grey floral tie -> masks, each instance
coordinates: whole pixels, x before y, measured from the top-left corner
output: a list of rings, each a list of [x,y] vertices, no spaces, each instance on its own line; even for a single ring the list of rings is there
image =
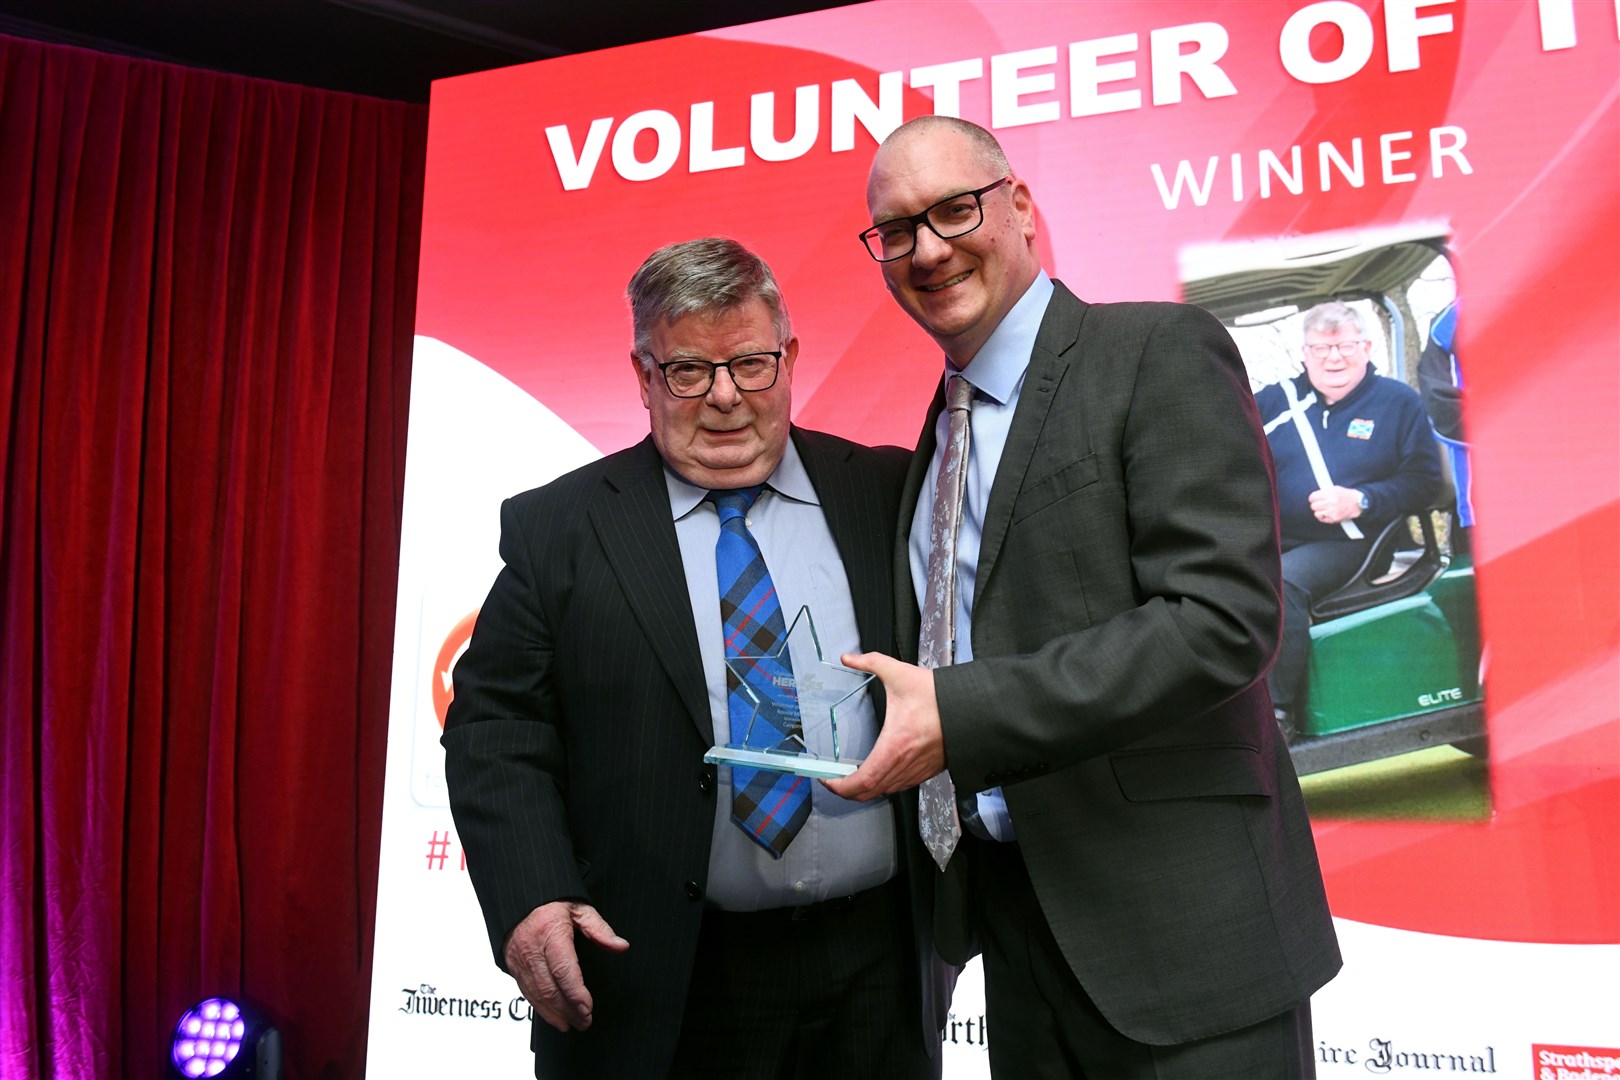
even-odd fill
[[[966,483],[969,442],[969,417],[973,388],[961,375],[952,375],[946,386],[947,437],[939,468],[929,534],[929,552],[919,645],[919,664],[927,669],[949,665],[954,661],[957,599],[957,548]],[[924,845],[943,872],[961,836],[954,784],[946,770],[922,782],[919,791],[919,826]]]

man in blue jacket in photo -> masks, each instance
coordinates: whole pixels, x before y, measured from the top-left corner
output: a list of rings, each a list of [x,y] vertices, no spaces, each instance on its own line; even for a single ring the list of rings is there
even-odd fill
[[[1256,397],[1275,463],[1282,555],[1284,623],[1278,656],[1269,677],[1272,700],[1286,736],[1295,736],[1304,696],[1310,641],[1310,612],[1313,602],[1345,584],[1361,565],[1374,539],[1389,521],[1428,508],[1443,492],[1443,474],[1433,431],[1416,390],[1370,369],[1371,347],[1358,313],[1345,303],[1330,301],[1311,308],[1303,317],[1303,374],[1262,389]]]

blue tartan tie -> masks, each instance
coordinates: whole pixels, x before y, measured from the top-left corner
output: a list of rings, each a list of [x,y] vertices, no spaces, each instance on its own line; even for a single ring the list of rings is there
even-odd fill
[[[732,744],[768,750],[791,738],[804,739],[780,601],[757,543],[747,529],[745,515],[762,489],[757,486],[747,489],[711,492],[720,520],[716,562],[726,658],[760,657],[748,670],[746,687],[729,665],[727,671],[730,735]],[[780,858],[809,816],[809,780],[799,775],[733,766],[732,820],[775,858]]]

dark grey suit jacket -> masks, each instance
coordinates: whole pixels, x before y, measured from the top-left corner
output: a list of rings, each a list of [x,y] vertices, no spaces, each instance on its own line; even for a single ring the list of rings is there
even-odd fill
[[[455,692],[443,739],[452,810],[498,965],[508,933],[535,908],[558,898],[589,900],[632,947],[618,956],[581,944],[582,973],[596,1003],[589,1032],[562,1034],[536,1020],[533,1038],[538,1070],[545,1076],[656,1076],[666,1072],[676,1044],[701,918],[715,808],[716,774],[701,758],[713,741],[707,690],[660,458],[650,439],[511,499],[502,506],[502,569],[479,615],[469,649],[454,670]],[[907,455],[897,448],[870,449],[831,436],[795,428],[794,437],[844,563],[864,648],[892,649],[891,552]]]
[[[950,771],[960,791],[1003,785],[1021,850],[1043,910],[1070,968],[1115,1028],[1141,1042],[1173,1045],[1260,1021],[1302,1002],[1338,970],[1340,959],[1296,775],[1272,714],[1263,676],[1273,658],[1280,628],[1280,566],[1272,473],[1255,406],[1237,350],[1219,323],[1201,309],[1175,304],[1086,305],[1059,283],[1041,326],[987,509],[973,608],[973,663],[938,670],[936,684]],[[937,878],[935,931],[942,955],[958,962],[974,951],[974,906],[962,858]],[[902,499],[902,521],[909,521],[933,450],[937,394]],[[915,602],[902,603],[896,621],[901,647],[914,654],[919,618]],[[895,572],[908,581],[903,537]]]

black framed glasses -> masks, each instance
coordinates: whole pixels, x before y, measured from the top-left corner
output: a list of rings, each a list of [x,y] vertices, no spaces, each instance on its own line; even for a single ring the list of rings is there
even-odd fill
[[[956,239],[977,229],[983,222],[982,196],[1013,180],[1007,175],[985,186],[946,198],[911,216],[897,218],[874,225],[860,234],[860,239],[873,259],[881,263],[893,261],[904,257],[914,251],[917,229],[926,224],[942,241]]]
[[[768,351],[743,355],[721,362],[682,358],[660,363],[651,354],[647,354],[659,369],[671,394],[682,399],[705,396],[713,385],[717,369],[725,369],[739,392],[756,392],[770,389],[778,379],[782,351]]]
[[[1333,343],[1312,343],[1305,346],[1306,351],[1315,359],[1324,360],[1334,353],[1346,359],[1351,359],[1369,343],[1365,338],[1357,340]]]

